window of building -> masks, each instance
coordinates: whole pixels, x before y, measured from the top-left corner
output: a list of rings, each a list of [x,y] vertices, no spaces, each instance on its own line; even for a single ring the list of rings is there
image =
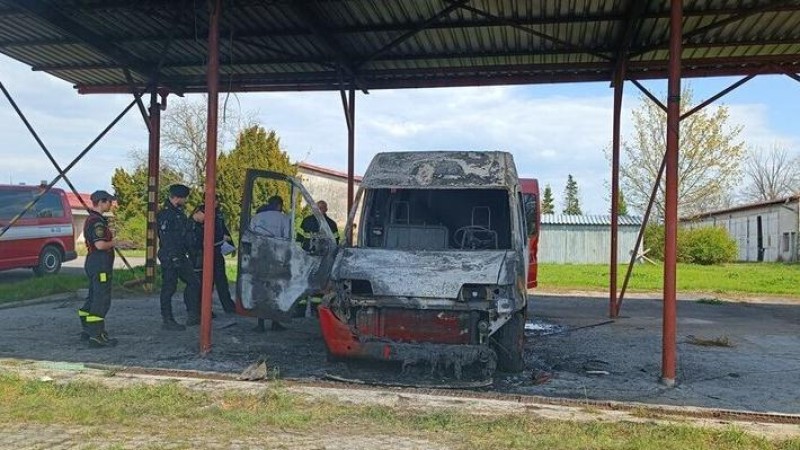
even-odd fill
[[[790,233],[786,232],[784,234],[783,232],[782,247],[782,251],[785,252],[789,252],[790,250]]]

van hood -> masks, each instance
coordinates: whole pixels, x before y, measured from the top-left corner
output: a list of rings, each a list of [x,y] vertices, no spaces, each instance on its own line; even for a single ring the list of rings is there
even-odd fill
[[[509,285],[515,282],[514,269],[517,265],[515,252],[508,250],[474,251],[388,251],[383,249],[343,248],[337,257],[332,278],[337,281],[352,279],[370,281],[374,295],[379,296],[456,299],[463,284]]]

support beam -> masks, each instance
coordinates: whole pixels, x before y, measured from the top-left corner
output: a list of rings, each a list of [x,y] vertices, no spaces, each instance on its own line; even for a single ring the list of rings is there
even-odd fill
[[[119,115],[96,136],[94,140],[77,155],[70,164],[65,167],[61,173],[45,186],[44,190],[35,196],[24,208],[20,213],[9,221],[9,223],[0,230],[0,238],[26,213],[42,198],[46,192],[50,190],[53,186],[66,176],[66,174],[112,129],[133,107],[137,101],[133,100]]]
[[[360,66],[375,59],[379,56],[396,47],[407,40],[449,14],[456,9],[469,2],[471,0],[459,0],[454,2],[430,18],[394,39],[388,44],[384,46],[362,59],[357,65]]]
[[[667,108],[658,98],[642,85],[639,81],[635,80],[631,80],[632,83],[647,97],[653,102],[661,109],[666,112]]]
[[[677,295],[676,289],[677,267],[678,198],[679,190],[679,142],[681,78],[682,22],[682,0],[671,0],[669,71],[668,84],[666,154],[665,239],[664,266],[662,352],[662,382],[669,387],[674,386],[676,381]]]
[[[730,12],[730,17],[712,22],[712,23],[690,31],[682,35],[682,42],[687,41],[694,37],[702,35],[712,30],[734,23],[741,21],[753,15],[773,11],[777,8],[781,9],[790,7],[796,3],[794,0],[784,0],[780,1],[775,1],[764,3],[759,6],[747,9],[737,9]],[[639,49],[631,55],[631,58],[637,57],[652,51],[660,49],[664,45],[670,43],[671,39],[660,42],[656,44]]]
[[[785,74],[789,77],[799,82],[800,82],[800,75],[791,71],[789,71],[787,70]]]
[[[147,79],[151,77],[152,67],[144,61],[132,55],[122,48],[108,41],[105,37],[90,30],[72,18],[60,12],[58,8],[53,5],[41,0],[22,0],[13,3],[14,7],[39,19],[90,46],[111,60],[131,69],[143,78]]]
[[[38,134],[25,116],[3,84],[0,81],[0,88],[7,99],[32,136],[48,159],[76,197],[88,213],[90,209],[70,179],[67,177],[66,173],[57,162]],[[118,248],[114,246],[114,251],[121,259],[127,268],[132,271],[132,267],[128,261]],[[40,195],[46,194],[51,188],[47,188]]]
[[[477,8],[462,4],[461,8],[488,19],[494,20],[501,24],[520,30],[544,40],[549,41],[569,49],[585,50],[584,53],[591,55],[604,60],[610,60],[611,58],[604,54],[590,50],[584,49],[577,45],[572,43],[549,35],[538,31],[526,26],[521,25],[515,20],[497,16]],[[449,0],[449,3],[453,3],[453,0]]]
[[[624,26],[624,31],[616,47],[614,77],[611,82],[616,84],[617,80],[624,81],[624,69],[628,59],[627,54],[641,24],[643,15],[645,11],[648,2],[644,0],[630,0]],[[623,73],[623,77],[616,77],[619,72]]]
[[[209,16],[207,84],[208,89],[206,173],[205,192],[205,213],[203,243],[203,269],[201,303],[200,354],[207,355],[211,350],[212,293],[214,270],[214,248],[215,218],[216,177],[218,118],[219,76],[219,27],[222,5],[222,0],[213,0],[208,3],[210,7]]]
[[[697,105],[693,108],[680,116],[680,120],[683,120],[687,118],[711,104],[715,101],[731,92],[756,76],[757,75],[753,74],[747,76],[740,80],[734,83],[730,86],[711,97],[705,101]]]
[[[300,19],[312,32],[318,39],[318,41],[323,48],[334,56],[337,62],[353,81],[360,90],[367,94],[367,88],[365,83],[359,77],[350,57],[345,52],[329,30],[321,24],[315,14],[309,9],[307,0],[289,2],[290,7]]]
[[[355,141],[355,90],[351,88],[349,91],[348,109],[347,113],[348,131],[348,196],[347,200],[348,210],[348,214],[352,210],[354,199],[354,177]]]
[[[160,148],[161,108],[157,101],[157,93],[153,92],[150,99],[149,124],[148,161],[147,209],[145,280],[145,289],[149,292],[153,292],[155,284],[156,257],[158,238],[156,216],[160,199],[158,198],[160,177]]]
[[[609,281],[609,318],[617,318],[617,286],[618,264],[618,241],[619,219],[619,176],[621,133],[621,115],[624,81],[624,63],[615,75],[614,84],[614,108],[612,145],[611,180],[611,189],[612,193],[611,204],[611,225]]]

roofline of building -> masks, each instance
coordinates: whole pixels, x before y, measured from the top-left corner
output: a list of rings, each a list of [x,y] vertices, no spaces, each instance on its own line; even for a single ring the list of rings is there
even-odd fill
[[[323,167],[311,164],[304,162],[300,162],[296,165],[300,168],[330,176],[346,180],[350,177],[346,173]],[[354,176],[354,181],[359,184],[362,180],[362,176]]]
[[[779,199],[753,203],[713,211],[705,212],[686,217],[679,219],[682,221],[690,221],[722,214],[737,212],[760,208],[762,207],[788,203],[800,200],[800,194],[796,194]]]

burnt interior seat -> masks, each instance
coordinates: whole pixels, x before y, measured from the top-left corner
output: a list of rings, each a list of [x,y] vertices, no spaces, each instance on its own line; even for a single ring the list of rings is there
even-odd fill
[[[385,237],[385,248],[390,249],[425,250],[443,250],[448,248],[449,231],[446,227],[439,225],[423,225],[389,224],[386,230]]]

